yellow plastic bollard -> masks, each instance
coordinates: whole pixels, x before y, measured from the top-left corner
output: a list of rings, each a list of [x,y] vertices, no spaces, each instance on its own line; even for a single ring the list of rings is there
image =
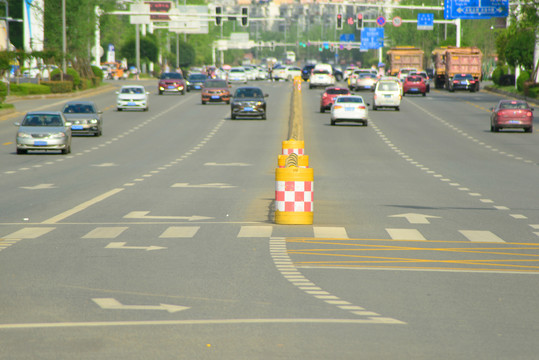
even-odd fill
[[[313,168],[287,167],[289,168],[276,168],[275,179],[276,177],[275,204],[275,223],[280,224],[289,224],[306,225],[313,224],[313,212],[314,204],[313,197],[314,189]]]
[[[282,142],[282,154],[284,155],[288,155],[292,153],[294,153],[298,155],[304,155],[304,141],[302,140],[289,139]]]

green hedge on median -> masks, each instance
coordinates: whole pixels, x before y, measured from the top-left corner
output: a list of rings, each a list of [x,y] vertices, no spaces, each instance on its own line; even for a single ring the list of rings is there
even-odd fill
[[[50,94],[51,90],[48,86],[40,84],[26,83],[17,84],[11,83],[10,86],[10,95],[16,95],[20,96],[31,95],[37,95]]]

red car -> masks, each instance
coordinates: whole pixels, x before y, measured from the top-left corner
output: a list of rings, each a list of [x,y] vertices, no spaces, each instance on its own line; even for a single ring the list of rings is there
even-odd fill
[[[321,97],[320,106],[320,112],[323,113],[327,110],[330,110],[332,105],[333,105],[336,97],[343,95],[351,95],[349,88],[333,87],[327,87]]]
[[[425,80],[422,76],[418,75],[412,75],[406,77],[403,85],[403,96],[407,94],[422,94],[422,96],[426,96],[427,90],[427,84]]]
[[[491,123],[491,132],[497,132],[503,128],[511,128],[509,129],[522,128],[526,132],[533,132],[533,112],[534,108],[530,107],[526,101],[518,100],[501,100],[495,108],[491,108],[492,112],[490,117]]]
[[[182,74],[174,72],[166,72],[161,74],[158,85],[158,94],[161,95],[165,92],[182,93],[180,94],[185,95],[187,88],[185,80],[182,75]]]

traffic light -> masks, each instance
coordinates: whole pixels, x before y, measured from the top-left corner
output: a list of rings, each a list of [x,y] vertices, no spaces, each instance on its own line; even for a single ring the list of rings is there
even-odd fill
[[[242,7],[241,10],[241,18],[240,25],[243,27],[247,27],[248,25],[248,20],[249,22],[248,16],[249,8],[247,7]]]
[[[358,30],[362,28],[363,17],[362,13],[359,13],[357,14],[356,29],[358,29]]]
[[[216,6],[215,9],[215,25],[219,26],[222,25],[222,7],[220,6]]]
[[[336,27],[338,30],[342,30],[343,28],[343,15],[341,14],[337,14],[336,23]]]

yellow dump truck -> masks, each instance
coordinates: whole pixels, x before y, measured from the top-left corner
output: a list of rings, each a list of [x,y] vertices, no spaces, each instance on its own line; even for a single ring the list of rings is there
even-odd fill
[[[424,51],[419,48],[414,47],[410,46],[398,46],[390,49],[387,53],[387,64],[391,75],[396,76],[402,68],[414,68],[420,71],[424,71]]]
[[[482,69],[482,53],[480,49],[476,47],[457,47],[449,46],[435,49],[432,53],[432,57],[435,69],[435,87],[438,88],[448,87],[450,81],[451,81],[455,74],[471,74],[476,80],[481,81]],[[479,83],[477,83],[477,90],[479,90]]]

